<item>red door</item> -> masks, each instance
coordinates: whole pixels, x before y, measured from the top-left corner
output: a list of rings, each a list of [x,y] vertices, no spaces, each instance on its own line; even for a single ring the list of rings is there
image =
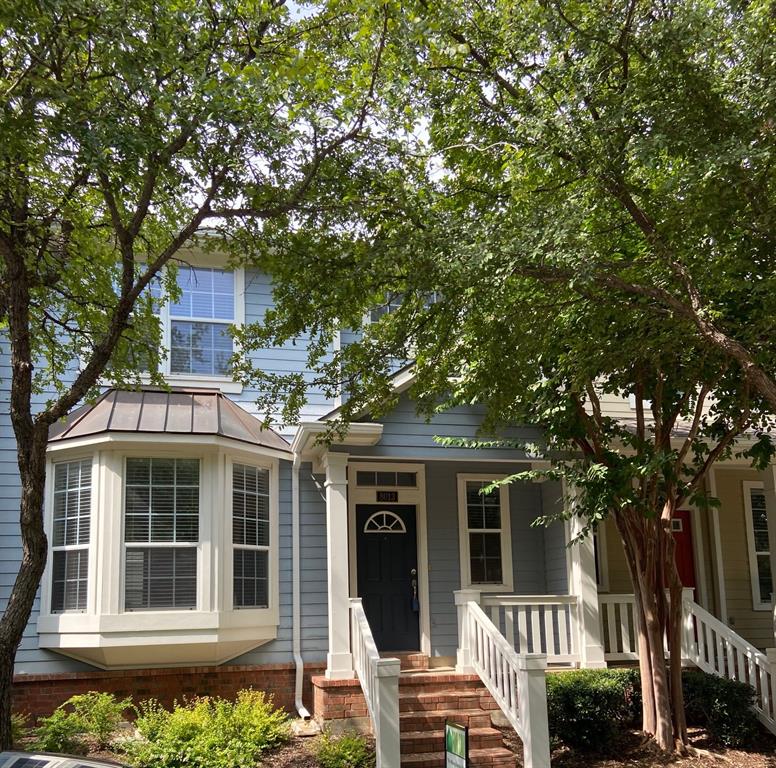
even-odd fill
[[[695,569],[692,536],[691,516],[689,510],[677,510],[672,521],[672,530],[676,544],[675,555],[678,572],[683,586],[696,589]]]

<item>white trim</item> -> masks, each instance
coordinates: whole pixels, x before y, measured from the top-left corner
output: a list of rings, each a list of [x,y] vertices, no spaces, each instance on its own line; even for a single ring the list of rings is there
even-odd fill
[[[425,467],[422,463],[406,463],[380,462],[373,459],[369,462],[354,462],[351,457],[348,467],[348,490],[350,589],[350,597],[358,597],[356,518],[356,504],[376,504],[375,491],[380,490],[398,491],[399,504],[414,505],[416,509],[416,525],[418,568],[418,584],[420,608],[419,622],[420,626],[420,651],[426,655],[431,656],[431,634],[427,515]],[[417,472],[417,487],[375,486],[357,486],[355,480],[355,472],[360,471]],[[390,510],[390,504],[386,504],[386,508]]]
[[[751,502],[751,490],[764,490],[764,484],[760,481],[742,481],[746,525],[747,545],[752,596],[752,607],[754,611],[772,611],[772,605],[771,601],[763,601],[759,588],[759,574],[757,564],[757,552],[755,548],[752,507]],[[768,554],[770,555],[771,542],[769,540],[769,549]]]
[[[511,524],[511,510],[509,502],[509,485],[501,485],[499,489],[501,520],[500,537],[501,535],[502,584],[472,584],[470,571],[471,567],[470,556],[466,498],[466,482],[486,482],[503,479],[505,475],[485,473],[457,473],[457,482],[458,514],[459,520],[459,544],[461,589],[475,588],[485,592],[514,591],[514,579],[512,559]]]
[[[718,506],[711,506],[712,522],[712,534],[716,565],[716,579],[719,602],[719,617],[725,624],[729,624],[729,618],[727,612],[727,604],[724,569]],[[708,488],[709,496],[718,500],[716,481],[716,467],[710,467],[708,474]]]
[[[329,446],[316,443],[316,439],[330,428],[330,424],[319,422],[301,422],[293,438],[290,448],[294,454],[298,454],[303,461],[319,460],[329,451]],[[383,425],[378,423],[350,423],[347,428],[347,435],[340,440],[335,441],[336,445],[372,446],[377,444],[382,437]]]

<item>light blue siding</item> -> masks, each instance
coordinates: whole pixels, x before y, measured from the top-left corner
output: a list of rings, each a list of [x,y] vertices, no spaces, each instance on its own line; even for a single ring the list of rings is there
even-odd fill
[[[461,587],[457,485],[457,474],[462,473],[507,474],[517,468],[513,465],[498,463],[473,464],[469,462],[428,462],[426,466],[426,491],[429,567],[429,596],[431,611],[431,643],[433,656],[453,656],[457,645],[457,621],[453,592]],[[514,483],[508,487],[509,498],[514,588],[515,594],[543,594],[550,589],[545,573],[546,560],[565,559],[562,539],[553,530],[530,526],[532,522],[543,513],[542,484]],[[552,590],[562,594],[566,592],[556,577]]]
[[[545,528],[545,567],[547,592],[553,594],[568,594],[568,569],[565,527],[562,521],[558,521]],[[543,516],[549,516],[562,510],[563,503],[561,483],[556,481],[541,483],[542,511]]]

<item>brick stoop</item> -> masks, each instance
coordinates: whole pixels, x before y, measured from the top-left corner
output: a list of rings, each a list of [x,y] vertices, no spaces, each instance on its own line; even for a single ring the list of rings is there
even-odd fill
[[[515,758],[513,752],[505,747],[501,732],[493,727],[492,714],[499,708],[477,675],[461,675],[450,672],[415,672],[400,674],[399,689],[401,764],[418,768],[438,768],[444,765],[444,723],[449,720],[469,727],[470,749],[470,765],[474,767],[501,768],[514,768]],[[367,707],[358,680],[328,680],[322,677],[314,677],[312,681],[314,693],[314,712],[316,719],[336,731],[355,728],[364,732],[370,729]]]

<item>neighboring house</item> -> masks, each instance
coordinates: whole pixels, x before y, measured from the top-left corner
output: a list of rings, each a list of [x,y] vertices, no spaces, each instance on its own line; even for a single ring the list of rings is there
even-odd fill
[[[351,426],[345,439],[327,449],[315,440],[337,403],[312,390],[300,427],[279,433],[263,429],[253,413],[256,394],[230,380],[226,366],[232,343],[223,331],[230,323],[255,322],[272,303],[271,287],[266,276],[250,269],[231,273],[216,261],[202,261],[195,271],[181,270],[182,299],[163,310],[164,344],[171,352],[165,373],[173,391],[105,392],[96,404],[84,406],[51,430],[46,508],[50,555],[40,594],[16,660],[15,700],[19,709],[45,713],[73,692],[97,688],[170,698],[188,693],[228,693],[251,684],[272,691],[287,709],[306,711],[322,700],[309,684],[315,674],[332,681],[354,677],[350,598],[359,597],[379,651],[403,654],[409,665],[471,669],[459,629],[467,599],[477,599],[516,650],[547,653],[549,663],[594,666],[635,657],[631,588],[617,532],[608,522],[593,539],[569,548],[569,526],[532,527],[533,520],[561,508],[564,493],[559,483],[516,483],[482,495],[479,491],[493,480],[529,467],[533,459],[514,449],[474,450],[439,446],[435,435],[474,437],[483,416],[478,407],[452,409],[424,423],[404,393],[395,409],[377,423],[366,417]],[[732,642],[764,649],[775,646],[771,608],[776,512],[773,472],[758,473],[729,461],[711,472],[708,489],[722,501],[711,513],[689,508],[676,518],[679,568],[697,603],[742,637],[721,629],[699,641],[720,665]],[[7,599],[19,563],[18,482],[14,441],[8,413],[8,350],[3,355],[2,462],[0,597]],[[302,344],[262,351],[255,361],[272,372],[304,370],[306,353]],[[411,372],[400,370],[393,379],[400,393],[409,388]],[[512,436],[540,438],[539,428],[514,428]],[[628,403],[611,400],[608,407],[627,416]],[[331,718],[348,714],[328,705]]]

